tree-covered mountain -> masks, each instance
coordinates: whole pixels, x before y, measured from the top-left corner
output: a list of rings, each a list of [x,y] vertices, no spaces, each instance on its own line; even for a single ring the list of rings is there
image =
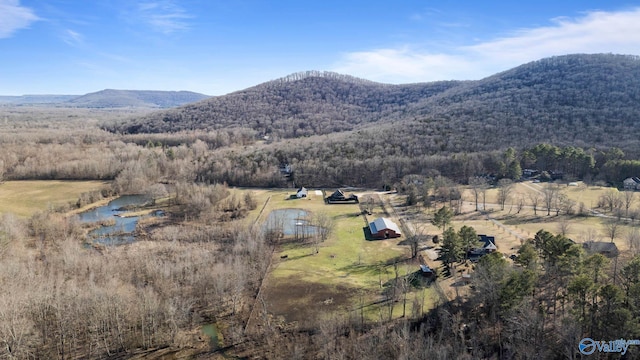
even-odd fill
[[[583,147],[602,146],[614,146],[630,149],[636,148],[640,132],[637,123],[640,118],[640,58],[635,56],[602,54],[598,55],[573,55],[554,57],[532,62],[478,81],[466,83],[438,96],[411,105],[406,112],[415,116],[407,124],[417,129],[429,129],[431,133],[444,136],[448,142],[446,148],[451,151],[477,149],[495,149],[494,142],[520,147],[542,142]],[[469,148],[469,142],[476,144]]]
[[[186,91],[162,91],[120,90],[108,89],[91,93],[66,101],[64,105],[77,107],[100,108],[114,108],[133,107],[164,108],[174,107],[202,100],[208,98],[207,95]]]
[[[382,84],[335,73],[310,71],[295,74],[223,96],[214,97],[175,109],[153,113],[129,122],[109,127],[111,130],[128,133],[154,133],[198,129],[219,129],[233,127],[256,129],[260,134],[288,138],[331,133],[353,129],[359,125],[363,125],[383,119],[390,114],[400,111],[408,105],[456,86],[459,82],[440,82],[425,84],[403,85],[392,85]]]
[[[596,55],[570,55],[548,58],[526,64],[478,81],[459,81],[393,85],[383,84],[332,73],[310,72],[297,74],[223,96],[214,97],[171,110],[155,112],[120,124],[107,126],[109,130],[126,133],[154,133],[196,129],[249,128],[261,135],[272,135],[278,138],[292,138],[355,130],[363,131],[369,134],[394,134],[394,141],[401,143],[418,142],[430,151],[473,151],[527,145],[543,142],[589,147],[600,145],[630,147],[640,134],[640,129],[635,125],[640,116],[640,59],[634,56],[600,54]]]

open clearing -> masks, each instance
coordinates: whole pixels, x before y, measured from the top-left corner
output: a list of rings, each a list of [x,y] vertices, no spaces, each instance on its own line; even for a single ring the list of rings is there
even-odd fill
[[[486,211],[476,211],[473,193],[468,189],[464,191],[461,212],[452,219],[451,225],[457,230],[464,225],[473,227],[477,233],[494,236],[498,251],[508,256],[517,252],[523,241],[533,238],[538,230],[543,229],[555,234],[562,233],[579,244],[590,240],[597,241],[610,242],[611,238],[606,224],[613,220],[613,216],[601,208],[596,208],[600,197],[606,194],[619,191],[613,188],[593,186],[589,188],[580,182],[577,186],[560,185],[559,192],[575,202],[576,214],[570,215],[563,214],[557,215],[554,206],[549,216],[542,200],[535,213],[530,205],[530,194],[537,192],[541,194],[545,186],[550,186],[545,183],[519,182],[514,184],[510,199],[506,202],[504,210],[498,205],[496,188],[488,189],[486,193]],[[419,206],[408,207],[404,205],[406,196],[393,194],[387,198],[393,204],[394,212],[409,226],[424,234],[439,235],[443,232],[430,223],[434,211],[444,205],[450,206],[449,202],[435,204],[429,209]],[[621,252],[621,256],[629,256],[632,252],[629,246],[629,236],[639,229],[640,221],[622,218],[613,241]],[[455,281],[454,277],[440,277],[437,282],[449,297],[453,298],[460,289],[454,285]],[[441,261],[427,260],[428,265],[439,270],[444,270]],[[631,210],[640,208],[640,195],[636,194]],[[524,198],[524,205],[518,213],[517,201]],[[584,204],[584,215],[577,214],[580,203]],[[464,272],[471,270],[470,266],[462,266],[457,270]]]
[[[22,217],[29,217],[34,213],[52,207],[58,207],[68,205],[77,201],[81,193],[98,190],[108,186],[109,182],[97,181],[71,181],[44,180],[40,181],[7,181],[0,184],[0,213],[12,213]]]
[[[330,216],[335,222],[334,230],[329,239],[321,243],[317,255],[311,240],[290,237],[281,244],[273,255],[272,264],[263,284],[262,295],[268,313],[283,323],[296,322],[304,325],[305,320],[326,317],[332,314],[351,312],[370,320],[388,317],[390,303],[386,301],[385,291],[389,291],[397,273],[399,278],[417,276],[418,263],[409,259],[409,247],[401,245],[405,237],[380,241],[365,240],[364,229],[368,222],[380,216],[389,217],[398,224],[402,223],[416,232],[431,235],[442,232],[430,224],[431,214],[440,204],[429,209],[402,206],[404,197],[396,194],[375,194],[377,201],[373,213],[365,218],[358,204],[327,205],[316,190],[309,191],[309,198],[288,199],[296,191],[292,190],[254,190],[259,206],[248,218],[258,226],[262,226],[271,211],[279,209],[302,209],[309,212],[309,216],[321,212]],[[603,224],[608,218],[593,216],[564,215],[556,216],[553,210],[548,217],[541,203],[535,215],[531,206],[524,205],[518,214],[516,201],[524,198],[527,205],[530,194],[542,191],[544,184],[515,183],[510,200],[502,211],[497,203],[497,189],[487,190],[486,212],[476,212],[471,191],[464,191],[462,213],[454,217],[452,224],[457,230],[463,225],[473,226],[477,233],[495,236],[498,250],[506,255],[515,254],[523,241],[532,238],[538,230],[544,229],[557,234],[563,229],[566,235],[578,242],[584,242],[588,235],[598,241],[608,241]],[[559,190],[578,204],[582,202],[585,208],[594,208],[599,197],[613,189],[601,187],[588,187],[582,185],[574,187],[563,186]],[[432,306],[435,300],[435,292],[432,288],[412,287],[407,297],[406,312],[422,311]],[[620,234],[613,240],[621,251],[629,250],[625,235],[635,224],[622,221]],[[447,294],[453,297],[455,278],[440,278],[438,282]],[[430,266],[442,273],[442,265],[424,251],[423,255]],[[403,300],[399,300],[394,305],[393,317],[401,316]],[[393,208],[381,206],[385,202],[393,204]],[[433,244],[423,244],[423,249]],[[469,270],[464,266],[461,271]]]
[[[376,241],[366,240],[364,229],[367,223],[358,204],[325,204],[323,197],[311,190],[307,199],[288,199],[294,191],[270,191],[263,190],[255,192],[260,204],[257,211],[265,206],[256,224],[262,225],[271,211],[279,209],[302,209],[310,213],[310,217],[318,213],[324,213],[332,218],[335,224],[333,232],[329,238],[320,244],[319,252],[315,254],[315,246],[307,239],[285,238],[273,256],[272,264],[263,284],[262,296],[269,313],[281,322],[305,324],[305,319],[316,319],[353,312],[366,319],[378,319],[383,312],[388,319],[388,301],[385,305],[384,291],[394,282],[397,267],[398,278],[415,273],[418,268],[417,264],[407,261],[409,248],[399,244],[405,237]],[[415,286],[407,297],[407,312],[411,311],[414,300],[419,300],[419,310],[425,310],[433,301],[430,296],[431,290]],[[369,222],[380,216],[387,216],[382,206],[376,206],[371,215],[366,216]],[[392,304],[395,308],[392,317],[400,317],[402,313],[401,302]]]

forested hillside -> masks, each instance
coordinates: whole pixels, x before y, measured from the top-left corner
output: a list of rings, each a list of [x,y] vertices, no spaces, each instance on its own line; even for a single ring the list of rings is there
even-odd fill
[[[344,75],[324,72],[306,72],[292,75],[224,96],[216,97],[175,109],[156,113],[124,123],[106,127],[113,131],[128,133],[155,133],[199,129],[219,129],[233,127],[251,128],[264,135],[289,138],[331,133],[354,129],[357,125],[365,125],[392,116],[396,112],[401,112],[409,104],[445,91],[459,84],[458,82],[444,82],[396,86],[376,83]]]
[[[400,145],[416,143],[419,148],[405,153],[432,154],[438,152],[463,152],[501,149],[511,146],[528,146],[543,142],[584,147],[615,146],[636,152],[633,142],[640,134],[635,124],[640,114],[640,60],[633,56],[602,54],[598,55],[568,55],[539,60],[478,81],[444,82],[403,85],[385,85],[338,74],[314,72],[297,74],[224,96],[215,97],[182,107],[132,119],[124,123],[105,125],[110,131],[128,133],[152,133],[199,129],[218,129],[230,127],[249,128],[260,134],[279,138],[294,138],[356,130],[364,131],[357,139],[366,142],[373,138]],[[348,141],[354,141],[352,133]]]
[[[464,150],[470,150],[463,144],[474,141],[473,149],[495,149],[496,142],[510,146],[525,146],[540,142],[586,147],[595,146],[615,146],[626,149],[638,148],[634,144],[638,137],[637,121],[640,117],[640,59],[634,56],[612,55],[570,55],[544,59],[521,66],[476,82],[464,84],[434,98],[425,100],[411,107],[408,113],[417,113],[413,124],[424,122],[428,124],[433,122],[453,133],[448,138]],[[435,132],[444,136],[444,131]]]

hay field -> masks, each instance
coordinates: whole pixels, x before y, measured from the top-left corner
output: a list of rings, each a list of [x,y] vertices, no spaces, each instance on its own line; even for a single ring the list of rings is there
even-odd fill
[[[0,184],[0,213],[12,213],[21,217],[29,217],[35,212],[47,209],[49,207],[57,208],[76,202],[81,193],[91,191],[98,190],[108,186],[108,182],[98,181],[71,181],[43,180],[41,181],[7,181]]]

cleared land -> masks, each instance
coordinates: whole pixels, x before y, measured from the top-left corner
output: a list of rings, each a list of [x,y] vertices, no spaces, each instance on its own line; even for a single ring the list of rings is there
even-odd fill
[[[12,213],[22,217],[28,217],[38,211],[44,210],[50,207],[56,208],[66,206],[77,201],[81,193],[103,189],[102,188],[108,186],[108,182],[98,181],[68,181],[46,180],[44,181],[7,181],[0,184],[0,213]]]
[[[258,226],[263,226],[270,212],[279,209],[302,209],[308,211],[310,217],[317,213],[325,213],[334,220],[335,226],[331,237],[321,244],[317,255],[310,239],[285,238],[274,254],[270,271],[266,274],[261,295],[268,313],[282,323],[296,322],[304,324],[306,319],[328,317],[332,314],[350,312],[369,320],[388,318],[390,306],[394,307],[392,317],[401,317],[405,300],[396,293],[394,304],[388,301],[397,273],[399,281],[408,278],[415,286],[411,286],[406,299],[406,313],[427,310],[436,300],[436,294],[433,287],[424,287],[419,280],[417,262],[409,260],[409,247],[402,244],[406,237],[381,241],[366,240],[364,229],[367,223],[358,204],[326,205],[322,197],[312,190],[307,199],[290,199],[289,195],[294,194],[294,189],[274,191],[262,190],[254,191],[260,205],[248,218]],[[608,217],[570,215],[556,216],[554,209],[548,217],[541,200],[536,215],[529,203],[530,194],[542,191],[545,184],[524,182],[515,184],[503,211],[497,203],[497,188],[486,190],[486,212],[476,212],[472,194],[468,189],[463,194],[462,212],[453,218],[452,225],[457,229],[464,225],[475,227],[476,233],[495,236],[499,251],[507,255],[516,253],[523,241],[532,238],[538,230],[543,229],[556,233],[564,231],[567,236],[579,242],[585,241],[589,235],[595,241],[609,241],[604,224]],[[430,222],[432,211],[443,204],[431,208],[403,207],[404,196],[393,194],[374,194],[376,202],[371,215],[366,216],[369,222],[380,216],[386,216],[417,233],[432,235],[441,233]],[[558,190],[576,203],[576,211],[580,203],[587,209],[597,206],[599,196],[613,190],[605,187],[588,187],[580,186],[563,186]],[[432,242],[428,241],[420,245],[422,255],[428,264],[442,275],[445,271],[440,262],[433,259],[435,253]],[[624,220],[614,241],[621,251],[629,250],[625,236],[636,224]],[[463,291],[454,277],[442,278],[437,282],[449,297],[455,296],[456,290]],[[462,273],[471,271],[471,266],[462,266],[457,269]],[[524,199],[524,205],[518,213],[517,206],[519,199]],[[382,204],[394,204],[386,207]]]
[[[333,314],[343,314],[349,312],[368,320],[389,317],[389,305],[395,307],[392,316],[396,318],[402,315],[402,298],[397,302],[384,301],[389,297],[384,293],[392,290],[397,270],[399,279],[415,273],[418,268],[417,264],[406,260],[409,256],[409,248],[400,244],[405,238],[372,241],[365,238],[365,227],[367,223],[358,204],[346,204],[326,205],[322,197],[311,190],[307,199],[288,199],[292,191],[257,191],[257,197],[261,200],[254,216],[264,207],[257,224],[262,227],[270,211],[281,209],[301,209],[307,211],[311,217],[319,213],[327,214],[334,222],[334,229],[330,237],[321,243],[317,254],[311,239],[297,239],[293,236],[285,237],[273,255],[272,264],[263,284],[262,294],[268,313],[281,322],[287,323],[296,322],[304,325],[305,320],[329,317]],[[407,313],[421,310],[433,303],[431,289],[418,285],[411,288],[407,296]],[[369,222],[380,216],[389,216],[379,204],[367,218]]]
[[[538,230],[544,229],[552,233],[562,233],[579,244],[588,241],[596,241],[611,242],[611,236],[607,226],[615,217],[602,208],[597,208],[599,198],[604,195],[617,192],[615,188],[603,187],[588,187],[581,183],[576,186],[560,185],[559,192],[575,202],[575,214],[571,215],[562,214],[556,215],[555,204],[548,217],[543,199],[539,203],[535,214],[530,203],[530,194],[537,192],[541,195],[544,188],[550,184],[527,182],[515,183],[510,196],[503,211],[498,203],[498,190],[494,188],[486,190],[486,211],[475,211],[475,200],[471,189],[463,190],[463,202],[460,214],[454,216],[451,224],[456,230],[464,225],[473,227],[478,234],[484,234],[495,237],[497,250],[507,256],[517,252],[523,241],[533,238]],[[440,235],[442,231],[430,223],[434,211],[444,205],[449,206],[450,204],[438,203],[427,209],[419,206],[404,206],[406,196],[393,194],[388,196],[388,200],[393,206],[394,211],[407,225],[424,234],[433,235]],[[630,234],[639,231],[640,221],[622,218],[619,222],[613,241],[621,252],[621,257],[632,255],[629,243]],[[464,291],[454,277],[439,277],[438,284],[450,298],[456,297],[456,292]],[[440,274],[444,274],[442,262],[431,260],[426,260],[430,266],[440,270]],[[640,209],[640,195],[636,193],[630,209]],[[472,272],[473,267],[468,264],[456,268],[461,273]],[[518,213],[518,199],[524,199],[524,205]],[[584,204],[583,214],[578,214],[580,203]],[[429,250],[433,258],[436,252]],[[427,252],[422,253],[427,258]]]

